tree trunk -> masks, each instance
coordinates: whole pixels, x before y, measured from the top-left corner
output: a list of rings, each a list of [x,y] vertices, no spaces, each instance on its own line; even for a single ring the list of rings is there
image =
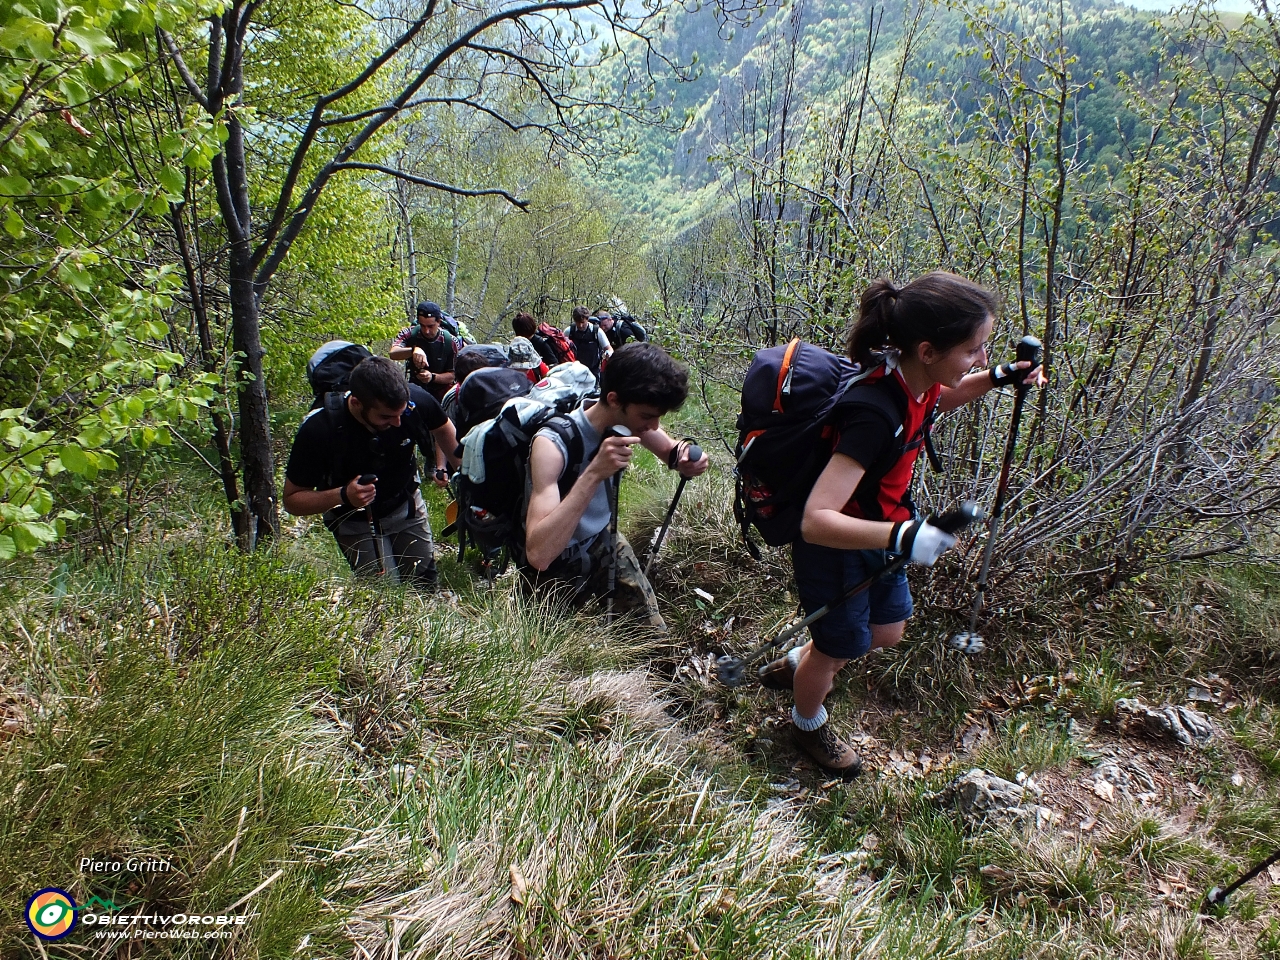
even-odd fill
[[[252,253],[253,233],[243,126],[233,113],[227,121],[228,138],[225,147],[225,190],[218,190],[224,220],[232,221],[229,276],[233,350],[238,355],[237,388],[240,422],[240,451],[250,523],[250,547],[275,537],[279,530],[279,515],[274,483],[274,461],[263,366],[263,352],[260,333],[260,305]],[[238,65],[233,73],[232,90],[238,95],[242,82]]]
[[[252,520],[251,547],[275,537],[279,531],[279,515],[274,486],[274,457],[271,440],[268,405],[263,374],[263,352],[260,335],[260,311],[252,277],[252,269],[246,244],[244,249],[232,249],[230,285],[232,317],[233,346],[240,359],[238,375],[238,393],[240,424],[240,447],[248,511]]]
[[[193,313],[196,321],[201,353],[201,364],[206,373],[217,374],[222,366],[215,352],[202,283],[196,274],[195,263],[187,233],[182,210],[174,205],[171,209],[171,220],[182,261]],[[248,513],[240,496],[236,470],[231,451],[230,431],[222,414],[216,406],[211,406],[210,411],[221,479],[228,506],[234,536],[238,547],[247,552],[251,547],[252,539]]]

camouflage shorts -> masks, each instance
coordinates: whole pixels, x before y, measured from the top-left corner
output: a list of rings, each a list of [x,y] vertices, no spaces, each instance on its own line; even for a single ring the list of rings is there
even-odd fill
[[[607,602],[609,574],[609,538],[606,530],[586,550],[588,569],[586,573],[576,572],[558,563],[543,572],[524,570],[525,577],[535,589],[543,590],[560,586],[572,591],[571,602],[580,606],[595,597]],[[656,595],[644,574],[639,561],[625,537],[619,532],[614,597],[614,613],[623,616],[631,616],[641,619],[653,630],[666,634],[667,627],[659,611]]]

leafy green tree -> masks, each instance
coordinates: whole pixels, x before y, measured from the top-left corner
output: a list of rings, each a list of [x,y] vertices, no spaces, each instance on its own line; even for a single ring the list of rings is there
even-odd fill
[[[82,7],[48,0],[0,8],[0,284],[0,334],[4,371],[0,384],[0,559],[57,539],[72,515],[55,502],[59,474],[91,480],[116,466],[122,446],[145,450],[171,442],[173,424],[195,419],[212,392],[204,377],[183,377],[181,356],[170,348],[164,316],[180,279],[168,264],[148,260],[144,239],[182,187],[181,172],[163,165],[152,178],[140,179],[109,145],[109,134],[92,114],[107,94],[134,91],[141,83],[145,39],[154,29],[175,26],[188,12],[184,4],[104,1]]]

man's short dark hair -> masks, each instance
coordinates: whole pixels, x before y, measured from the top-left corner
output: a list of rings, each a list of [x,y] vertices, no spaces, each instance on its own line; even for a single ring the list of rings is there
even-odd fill
[[[610,392],[615,392],[621,405],[639,403],[656,407],[664,414],[680,407],[688,396],[688,381],[687,368],[672,358],[663,348],[648,342],[632,342],[625,345],[612,354],[602,374],[601,395],[606,398]]]
[[[571,313],[571,318],[574,323],[580,320],[589,320],[591,316],[589,310],[584,306],[575,306]]]
[[[374,356],[365,359],[352,370],[349,381],[349,387],[352,394],[366,407],[376,404],[396,410],[409,401],[409,390],[402,368],[388,358]]]
[[[472,373],[489,365],[489,358],[485,353],[478,351],[462,351],[455,359],[454,370],[455,382],[461,384]]]

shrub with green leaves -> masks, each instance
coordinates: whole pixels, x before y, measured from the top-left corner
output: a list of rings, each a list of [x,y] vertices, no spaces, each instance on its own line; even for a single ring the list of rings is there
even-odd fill
[[[6,5],[0,12],[0,306],[0,351],[5,375],[0,379],[0,559],[31,551],[60,537],[73,513],[58,509],[60,474],[84,482],[116,467],[122,446],[143,450],[170,442],[173,423],[194,419],[212,394],[208,375],[184,376],[182,357],[170,348],[164,313],[171,306],[180,275],[147,254],[147,225],[182,197],[182,173],[163,165],[152,176],[111,145],[113,130],[90,113],[104,94],[136,89],[146,65],[145,40],[157,26],[186,18],[187,5],[109,1],[82,7],[55,2]],[[178,136],[175,152],[200,155],[199,137],[217,136],[211,129]]]

